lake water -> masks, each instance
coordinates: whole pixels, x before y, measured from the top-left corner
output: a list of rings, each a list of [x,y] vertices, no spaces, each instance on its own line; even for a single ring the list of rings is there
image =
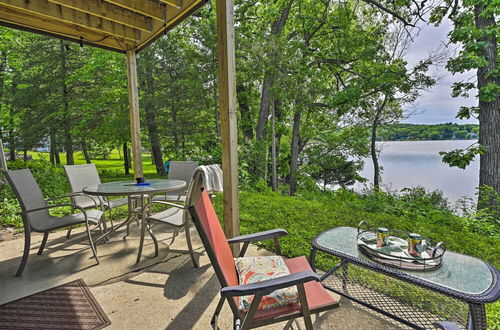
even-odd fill
[[[449,151],[455,149],[464,149],[476,141],[469,140],[445,140],[443,141],[397,141],[379,142],[378,146],[382,150],[378,161],[383,168],[382,175],[382,185],[385,190],[398,191],[405,187],[411,187],[422,186],[430,190],[440,189],[451,204],[464,197],[475,197],[476,188],[479,183],[479,156],[464,170],[454,167],[450,167],[441,161],[440,151]],[[373,178],[373,164],[370,157],[365,162],[365,168],[361,174],[371,182]],[[362,189],[363,184],[356,184],[354,189]]]

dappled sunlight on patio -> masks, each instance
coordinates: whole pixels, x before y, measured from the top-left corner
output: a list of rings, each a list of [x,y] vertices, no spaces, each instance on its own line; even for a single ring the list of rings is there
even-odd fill
[[[43,236],[34,233],[30,257],[23,276],[15,279],[14,274],[19,264],[23,248],[23,239],[18,239],[0,243],[0,280],[2,284],[1,304],[80,278],[84,280],[111,322],[109,329],[175,329],[208,328],[219,297],[220,286],[196,231],[192,228],[195,257],[200,259],[200,268],[194,269],[186,245],[183,231],[170,247],[171,230],[161,225],[155,226],[154,230],[159,240],[159,256],[154,258],[154,245],[150,239],[146,240],[143,257],[140,263],[136,264],[137,249],[139,242],[139,229],[134,223],[131,227],[131,235],[124,240],[125,229],[112,234],[109,241],[96,247],[101,264],[96,265],[82,228],[75,229],[69,241],[65,236],[66,231],[52,232],[43,255],[37,256],[36,252]],[[380,317],[354,306],[348,302],[341,299],[341,307],[331,312],[323,313],[317,318],[312,318],[316,329],[354,329],[362,327],[368,329],[397,328]],[[232,314],[228,306],[224,306],[218,322],[222,329],[231,328]],[[251,246],[246,255],[271,255],[268,251]],[[283,329],[287,322],[283,322],[267,328],[274,329]],[[303,328],[302,320],[298,320],[299,325]],[[296,329],[298,324],[294,323],[292,327]]]

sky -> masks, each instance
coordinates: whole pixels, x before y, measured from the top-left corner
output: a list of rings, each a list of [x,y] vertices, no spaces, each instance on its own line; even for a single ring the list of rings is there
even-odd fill
[[[477,100],[473,95],[469,98],[451,98],[451,87],[454,82],[469,78],[474,76],[474,72],[453,75],[443,67],[433,67],[432,72],[437,74],[440,78],[435,86],[428,92],[424,92],[416,104],[415,109],[410,110],[415,114],[402,121],[405,123],[420,124],[431,124],[451,122],[464,124],[467,123],[479,123],[476,119],[472,118],[468,120],[460,120],[455,117],[460,106],[468,106],[477,105]],[[433,25],[424,26],[419,33],[409,51],[406,58],[409,64],[417,63],[419,59],[423,59],[427,57],[430,51],[449,41],[447,35],[452,28],[452,23],[446,19],[438,28]],[[449,48],[456,49],[457,45],[450,45]]]

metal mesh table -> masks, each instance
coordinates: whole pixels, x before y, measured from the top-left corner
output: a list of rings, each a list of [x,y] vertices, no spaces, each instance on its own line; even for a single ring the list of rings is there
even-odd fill
[[[499,271],[487,262],[468,256],[448,251],[444,254],[443,264],[440,268],[426,272],[417,272],[395,269],[371,261],[358,250],[356,238],[358,229],[350,227],[338,227],[319,234],[312,242],[310,264],[315,268],[317,250],[339,259],[339,263],[324,274],[321,279],[324,286],[328,289],[400,322],[409,327],[418,329],[433,328],[433,323],[440,321],[453,321],[463,328],[478,329],[486,329],[486,316],[483,304],[497,300],[500,296]]]

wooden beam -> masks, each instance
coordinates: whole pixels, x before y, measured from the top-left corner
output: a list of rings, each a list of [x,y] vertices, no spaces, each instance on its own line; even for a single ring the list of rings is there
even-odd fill
[[[105,0],[110,3],[133,11],[152,18],[157,20],[164,21],[166,16],[166,6],[147,0],[140,1],[134,0]]]
[[[222,151],[223,184],[224,224],[224,230],[227,237],[230,238],[239,235],[240,230],[239,225],[239,208],[238,175],[237,132],[236,90],[235,54],[233,0],[217,0],[216,6],[217,14],[217,50],[219,70],[219,82],[220,98],[219,96]],[[233,243],[233,254],[238,256],[239,246]]]
[[[51,18],[63,22],[85,27],[96,31],[134,41],[140,40],[140,31],[134,29],[124,25],[115,23],[111,21],[97,17],[55,4],[51,3],[46,0],[33,1],[17,0],[0,0],[0,5],[26,12],[36,15]]]
[[[126,57],[128,77],[128,89],[130,109],[130,121],[131,135],[132,153],[134,174],[135,178],[143,178],[142,159],[142,152],[140,130],[139,104],[138,87],[137,77],[136,54],[135,49],[126,51]]]
[[[164,33],[174,27],[181,22],[199,8],[205,4],[208,0],[183,0],[183,9],[178,9],[174,7],[168,7],[165,13],[165,19],[161,21],[155,20],[153,22],[153,32],[151,35],[147,35],[145,39],[142,40],[141,44],[136,47],[138,52],[155,40],[160,37]],[[164,6],[165,8],[168,6]]]
[[[82,27],[44,17],[37,16],[27,12],[22,12],[12,9],[0,7],[0,22],[4,22],[8,26],[22,28],[34,33],[34,31],[43,34],[55,35],[74,40],[78,42],[81,36],[84,42],[90,44],[97,45],[122,51],[133,47],[133,44],[129,43],[122,38],[113,37]]]
[[[99,17],[121,24],[147,32],[152,32],[152,25],[151,18],[145,16],[101,0],[88,0],[84,1],[78,0],[49,0],[50,2]]]
[[[160,2],[162,2],[173,7],[178,8],[176,9],[181,9],[183,6],[183,1],[181,0],[160,0]]]

